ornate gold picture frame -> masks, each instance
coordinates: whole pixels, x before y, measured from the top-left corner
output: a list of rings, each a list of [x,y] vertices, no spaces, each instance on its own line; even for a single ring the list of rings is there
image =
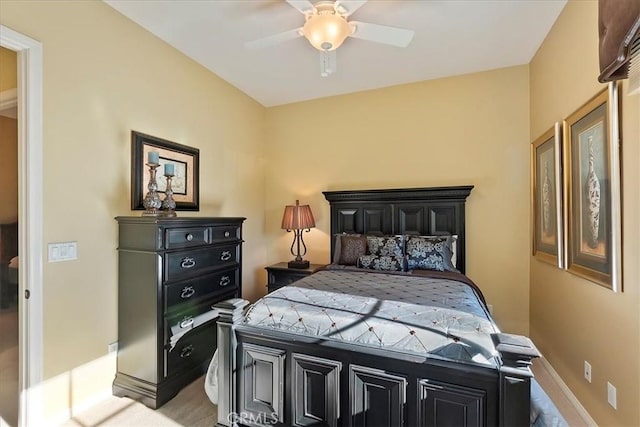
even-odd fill
[[[535,257],[543,261],[551,263],[562,269],[564,265],[564,239],[562,185],[561,140],[562,134],[560,123],[556,123],[552,128],[547,131],[531,144],[531,175],[532,239],[532,252]]]
[[[611,83],[606,88],[564,120],[565,191],[567,250],[566,269],[572,273],[615,291],[622,290],[621,212],[620,189],[620,158],[618,102],[618,87],[616,83]]]

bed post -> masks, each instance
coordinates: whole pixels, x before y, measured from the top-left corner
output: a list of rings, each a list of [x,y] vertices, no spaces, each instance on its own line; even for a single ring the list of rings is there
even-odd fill
[[[235,380],[237,343],[234,328],[241,320],[244,308],[250,303],[246,300],[238,298],[234,298],[220,302],[214,306],[220,313],[217,323],[218,378],[218,406],[217,410],[218,418],[217,426],[224,427],[228,427],[235,425],[234,420],[234,415],[236,412],[236,397],[237,393]]]
[[[541,356],[530,339],[524,336],[500,333],[491,335],[492,339],[502,361],[500,368],[499,407],[499,425],[505,427],[530,426],[531,381],[533,374],[530,369],[532,359]]]

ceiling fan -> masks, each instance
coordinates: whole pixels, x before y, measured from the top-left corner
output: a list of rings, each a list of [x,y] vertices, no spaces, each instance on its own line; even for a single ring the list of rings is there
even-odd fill
[[[321,68],[321,75],[325,77],[336,71],[335,51],[344,41],[348,37],[352,37],[399,47],[409,46],[415,31],[382,25],[356,21],[347,21],[348,17],[367,2],[367,0],[324,0],[313,3],[308,0],[285,0],[293,7],[305,15],[305,24],[301,27],[244,43],[246,48],[261,48],[277,44],[303,36],[309,41],[312,46],[321,52],[320,62]]]

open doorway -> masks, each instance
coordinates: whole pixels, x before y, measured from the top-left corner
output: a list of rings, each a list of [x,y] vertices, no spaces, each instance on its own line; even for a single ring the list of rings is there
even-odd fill
[[[42,108],[42,84],[43,76],[41,43],[4,25],[0,25],[0,47],[13,51],[16,55],[17,65],[17,82],[16,101],[10,101],[16,104],[18,205],[17,234],[18,257],[10,260],[12,269],[16,263],[18,268],[8,271],[9,281],[17,281],[18,343],[18,382],[19,396],[17,420],[17,426],[43,425],[42,401],[43,334],[42,249],[43,245],[42,226],[43,219],[42,194],[43,181],[42,174]]]
[[[2,199],[0,206],[0,425],[18,426],[19,409],[19,352],[18,271],[18,149],[17,96],[17,53],[0,46],[0,192]]]

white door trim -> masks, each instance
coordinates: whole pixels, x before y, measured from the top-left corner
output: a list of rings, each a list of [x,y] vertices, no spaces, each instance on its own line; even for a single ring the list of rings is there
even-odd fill
[[[43,210],[42,196],[43,192],[43,112],[43,60],[41,43],[0,24],[0,46],[17,52],[18,78],[18,128],[19,254],[19,327],[20,403],[19,426],[38,425],[42,419],[41,383],[43,375]],[[30,299],[25,299],[25,292],[30,292]]]

